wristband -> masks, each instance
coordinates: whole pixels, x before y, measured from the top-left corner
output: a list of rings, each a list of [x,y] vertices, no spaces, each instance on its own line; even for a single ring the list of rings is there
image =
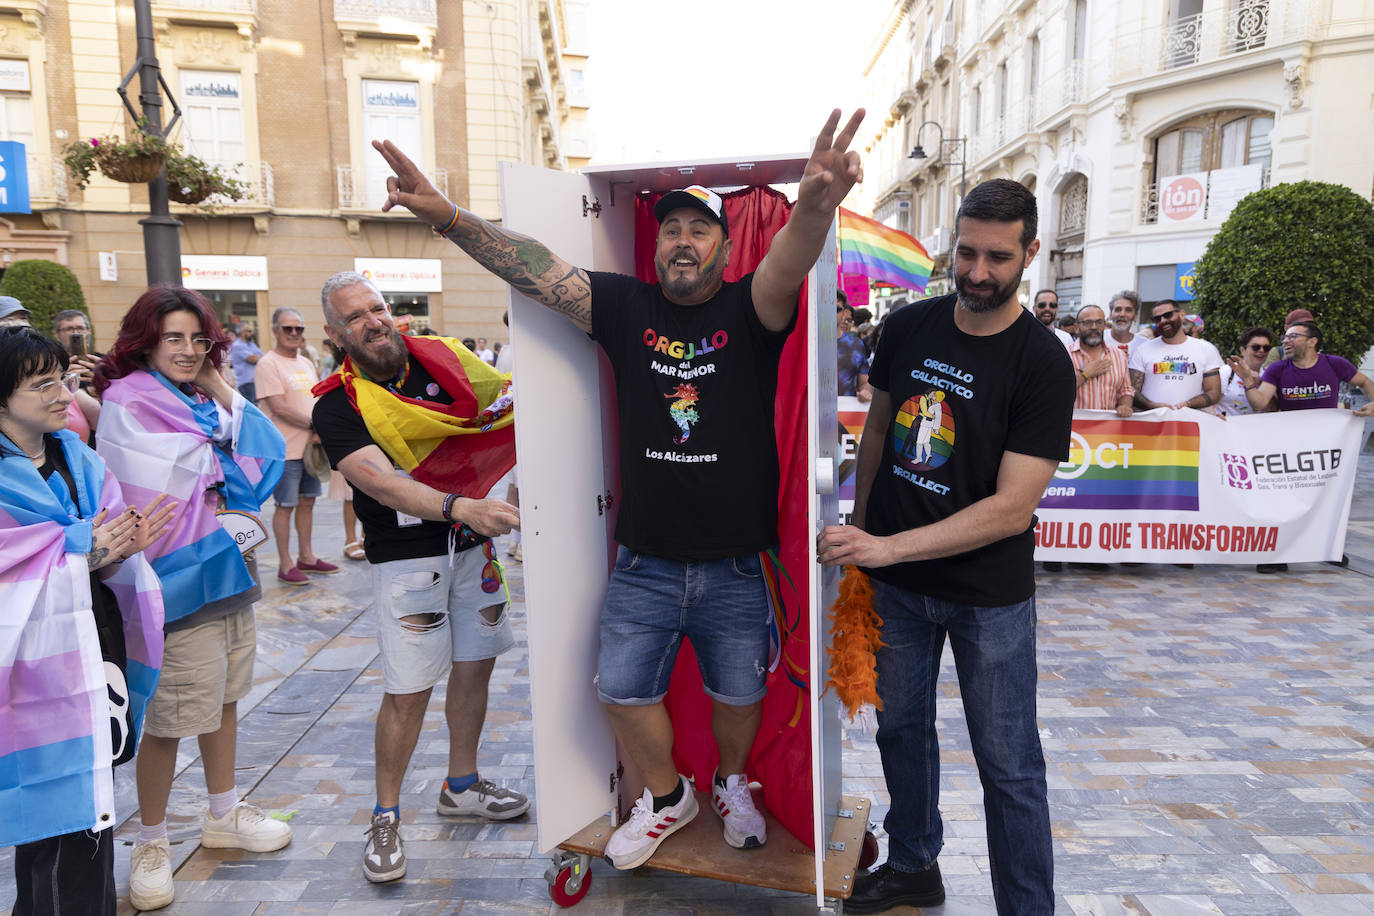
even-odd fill
[[[448,522],[453,523],[454,521],[451,515],[451,511],[453,504],[458,497],[457,494],[450,493],[445,495],[442,505],[441,512],[443,519]]]
[[[455,204],[453,214],[451,218],[443,229],[435,228],[435,232],[440,235],[447,235],[459,221],[459,209]]]

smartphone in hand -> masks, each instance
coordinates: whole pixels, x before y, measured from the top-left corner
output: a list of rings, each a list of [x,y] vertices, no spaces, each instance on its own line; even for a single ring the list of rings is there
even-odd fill
[[[69,347],[71,356],[86,356],[88,352],[87,347],[86,335],[81,333],[73,333],[70,338],[70,342]]]

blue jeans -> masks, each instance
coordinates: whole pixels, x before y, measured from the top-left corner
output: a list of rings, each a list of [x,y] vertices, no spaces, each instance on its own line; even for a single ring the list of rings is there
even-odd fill
[[[944,842],[939,808],[939,749],[936,728],[936,684],[945,638],[950,638],[973,752],[983,790],[993,888],[998,914],[1050,914],[1054,910],[1053,859],[1045,765],[1036,722],[1035,599],[1004,607],[975,607],[930,598],[874,580],[874,607],[883,621],[882,638],[886,644],[877,654],[877,688],[884,707],[878,714],[877,741],[892,805],[883,824],[890,837],[889,864],[900,872],[918,872],[935,862]]]
[[[713,699],[730,706],[748,706],[761,700],[766,692],[772,610],[759,554],[707,561],[677,561],[634,552],[621,545],[603,608],[599,634],[597,689],[601,702],[614,705],[650,705],[661,701],[667,692],[679,647],[684,636],[692,640],[706,693]]]

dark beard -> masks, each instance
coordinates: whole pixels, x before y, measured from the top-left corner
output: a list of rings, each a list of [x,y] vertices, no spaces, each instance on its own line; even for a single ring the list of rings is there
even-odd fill
[[[399,375],[405,366],[408,359],[408,353],[400,333],[392,329],[390,337],[396,349],[389,353],[380,354],[376,357],[359,347],[356,351],[351,348],[345,347],[347,354],[355,366],[371,379],[379,381],[387,381]]]
[[[969,292],[966,277],[955,274],[955,285],[959,305],[973,313],[984,313],[994,311],[1013,296],[1021,281],[1022,272],[1018,272],[1008,283],[987,294]]]
[[[669,281],[668,276],[668,269],[655,259],[656,270],[662,290],[669,295],[670,301],[695,299],[723,277],[724,264],[709,273],[699,273],[697,280],[687,280]]]

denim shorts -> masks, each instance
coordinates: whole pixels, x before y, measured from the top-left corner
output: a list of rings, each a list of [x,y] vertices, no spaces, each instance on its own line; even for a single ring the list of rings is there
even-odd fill
[[[322,494],[322,484],[320,480],[305,471],[303,459],[290,459],[285,461],[282,476],[273,492],[274,501],[278,507],[287,508],[295,507],[299,498],[316,498]]]
[[[597,689],[599,700],[612,705],[650,705],[661,701],[668,689],[677,653],[684,636],[692,641],[707,695],[726,705],[745,706],[760,701],[766,692],[772,607],[759,554],[708,561],[677,561],[634,552],[621,545],[600,620]]]
[[[432,687],[448,674],[453,663],[491,659],[515,645],[504,576],[490,540],[480,545],[454,555],[451,568],[449,555],[399,560],[372,565],[374,608],[385,692],[393,694],[417,693]],[[494,619],[489,619],[482,610],[496,608]]]

